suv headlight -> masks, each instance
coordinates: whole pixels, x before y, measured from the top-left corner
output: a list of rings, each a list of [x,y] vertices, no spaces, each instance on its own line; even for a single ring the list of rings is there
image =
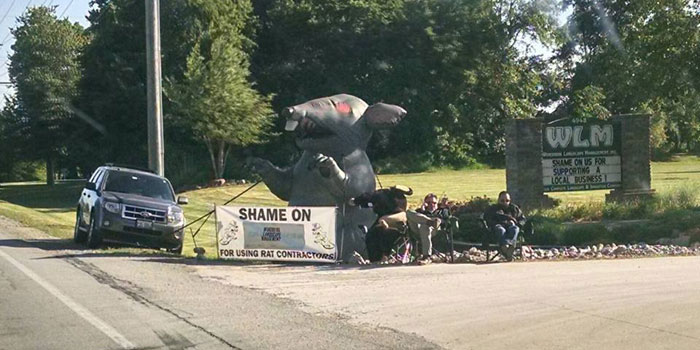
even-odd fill
[[[112,213],[117,214],[120,212],[121,207],[120,203],[110,202],[104,202],[103,206],[107,211]]]
[[[168,209],[167,222],[171,224],[179,224],[184,222],[184,216],[182,211],[183,210],[178,207],[169,207]]]

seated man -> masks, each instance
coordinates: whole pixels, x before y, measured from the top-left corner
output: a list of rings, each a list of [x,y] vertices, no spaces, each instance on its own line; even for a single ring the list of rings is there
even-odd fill
[[[503,191],[498,194],[498,203],[491,206],[484,212],[484,218],[490,230],[499,237],[500,250],[506,260],[511,262],[520,229],[519,226],[524,224],[526,219],[519,207],[511,202],[510,193]]]
[[[442,208],[438,207],[438,199],[435,194],[429,193],[424,199],[422,206],[415,211],[407,211],[406,215],[409,227],[414,232],[420,234],[421,248],[421,256],[418,260],[418,264],[428,264],[432,261],[430,259],[432,252],[432,238],[437,232],[440,225],[445,226],[450,215],[449,209],[443,206]]]
[[[407,206],[406,195],[412,195],[412,190],[404,186],[393,186],[393,187],[382,189],[369,193],[363,194],[351,200],[351,205],[357,205],[363,207],[371,207],[378,217],[374,224],[369,230],[365,239],[369,258],[371,262],[376,262],[386,260],[392,249],[395,241],[402,234],[406,221],[406,217],[405,213]]]

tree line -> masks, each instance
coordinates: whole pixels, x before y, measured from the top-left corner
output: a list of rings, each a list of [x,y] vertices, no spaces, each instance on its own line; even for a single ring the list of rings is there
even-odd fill
[[[204,181],[213,177],[245,177],[242,161],[247,155],[261,154],[287,164],[297,155],[290,136],[281,132],[284,121],[274,111],[313,98],[346,92],[372,103],[383,101],[402,105],[409,113],[399,128],[373,137],[368,154],[381,171],[418,171],[433,166],[463,167],[480,163],[501,164],[504,157],[504,125],[508,119],[542,117],[606,118],[614,114],[647,113],[652,117],[652,142],[656,155],[699,151],[700,118],[698,114],[700,70],[700,4],[691,0],[567,0],[563,3],[549,0],[170,0],[161,2],[161,32],[167,177],[179,185]],[[53,7],[33,7],[19,17],[12,31],[15,41],[9,61],[9,78],[15,89],[0,115],[0,181],[31,178],[44,169],[49,182],[61,169],[68,176],[82,176],[104,162],[147,165],[145,14],[144,3],[134,0],[95,0],[85,28],[57,16]],[[544,47],[554,55],[546,56],[531,47]]]

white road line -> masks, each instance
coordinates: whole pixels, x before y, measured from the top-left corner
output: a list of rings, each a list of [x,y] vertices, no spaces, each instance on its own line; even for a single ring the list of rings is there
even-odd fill
[[[6,253],[0,250],[0,255],[41,286],[62,302],[68,307],[84,319],[101,331],[124,349],[132,349],[136,347],[115,329],[103,321],[88,310],[64,294],[51,284],[10,256]]]

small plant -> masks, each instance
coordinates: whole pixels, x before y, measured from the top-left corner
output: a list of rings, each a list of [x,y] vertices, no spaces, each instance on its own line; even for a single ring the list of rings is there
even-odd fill
[[[564,231],[560,242],[564,245],[573,245],[578,246],[602,243],[610,243],[613,241],[610,236],[610,232],[601,224],[590,224],[571,226]]]
[[[682,187],[677,187],[665,193],[658,196],[659,209],[663,210],[674,209],[695,209],[698,205],[698,187],[684,186]]]
[[[537,215],[531,215],[529,219],[533,221],[536,228],[532,236],[526,238],[527,244],[538,245],[556,245],[559,243],[561,234],[564,228],[562,224],[549,218]]]
[[[426,171],[432,167],[433,162],[433,158],[429,153],[425,153],[417,155],[408,153],[398,156],[379,160],[373,163],[374,168],[378,174],[388,174],[411,173],[417,173]]]
[[[452,215],[458,218],[459,222],[459,230],[455,236],[456,239],[474,242],[480,242],[483,236],[483,227],[481,223],[481,216],[484,212],[493,202],[485,195],[483,197],[479,196],[473,197],[469,200],[464,202],[448,202],[448,206]]]
[[[476,213],[481,214],[491,205],[493,201],[485,195],[483,197],[479,196],[475,197],[471,197],[470,201],[462,202],[458,202],[453,204],[450,208],[451,213],[454,215],[467,214],[474,214]]]
[[[531,214],[542,216],[561,221],[594,221],[599,220],[603,217],[604,207],[604,203],[600,202],[592,202],[588,203],[569,203],[563,206],[558,206],[554,208],[538,210],[533,210]]]

